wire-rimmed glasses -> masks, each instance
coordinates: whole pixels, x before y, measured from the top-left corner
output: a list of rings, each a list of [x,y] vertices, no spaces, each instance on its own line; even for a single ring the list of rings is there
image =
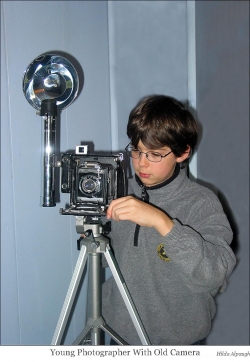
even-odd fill
[[[151,151],[145,152],[143,152],[135,148],[129,143],[126,147],[125,149],[130,158],[138,159],[141,155],[141,154],[145,154],[148,161],[153,162],[159,162],[164,158],[169,155],[173,151],[168,152],[166,155],[162,155],[158,152]]]

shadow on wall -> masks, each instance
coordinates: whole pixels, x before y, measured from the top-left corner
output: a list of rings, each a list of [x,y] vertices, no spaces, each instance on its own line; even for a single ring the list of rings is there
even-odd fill
[[[239,232],[238,227],[236,222],[232,211],[226,198],[224,194],[213,185],[209,183],[199,179],[197,179],[197,183],[213,191],[218,197],[222,205],[224,211],[227,217],[233,232],[233,239],[231,245],[230,245],[235,255],[237,254],[239,247],[239,240],[238,236]]]
[[[231,245],[230,245],[235,255],[237,255],[237,254],[239,247],[239,239],[238,237],[239,233],[238,226],[235,219],[231,208],[225,196],[217,187],[210,183],[204,181],[200,179],[197,179],[196,182],[201,185],[208,188],[209,189],[215,193],[218,197],[222,205],[224,211],[227,217],[233,232],[233,239]],[[198,149],[202,138],[203,132],[203,128],[201,123],[199,120],[199,118],[196,113],[196,110],[191,107],[188,106],[188,102],[186,102],[189,111],[193,114],[196,119],[196,120],[198,127],[198,134],[199,136],[196,149],[197,148]]]

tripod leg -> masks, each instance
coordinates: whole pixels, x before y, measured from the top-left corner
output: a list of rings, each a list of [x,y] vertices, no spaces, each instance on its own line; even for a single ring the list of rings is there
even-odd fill
[[[74,300],[76,293],[78,289],[82,274],[86,263],[87,257],[86,246],[82,245],[78,259],[75,268],[70,284],[64,303],[61,312],[57,325],[51,344],[54,345],[60,345],[65,329],[69,316]]]
[[[91,335],[92,345],[95,345],[96,346],[101,344],[101,340],[100,329],[99,327],[97,328],[93,328],[91,332]]]
[[[106,333],[107,333],[111,336],[114,341],[115,341],[120,345],[128,345],[128,343],[123,339],[112,329],[107,325],[104,323],[105,324],[101,325],[101,329]]]
[[[75,340],[72,345],[80,345],[84,341],[86,341],[87,334],[92,334],[90,339],[92,345],[101,345],[101,329],[105,332],[109,333],[115,341],[122,345],[127,344],[123,339],[118,336],[118,334],[105,324],[101,314],[101,291],[100,268],[100,249],[98,252],[97,248],[93,242],[91,242],[91,246],[89,249],[89,256],[88,276],[89,280],[88,287],[89,285],[88,296],[88,312],[89,318],[88,318],[86,327],[84,329]],[[102,245],[106,247],[106,242]],[[100,242],[104,240],[99,240]]]
[[[100,327],[103,322],[103,318],[101,316],[101,294],[100,271],[100,254],[97,250],[99,244],[96,244],[92,242],[89,254],[89,264],[88,275],[89,279],[88,304],[88,311],[89,317],[87,323],[87,325],[83,331],[74,342],[73,345],[81,344],[84,339],[91,329],[91,341],[92,345],[100,345],[101,336],[100,335]]]
[[[75,340],[72,344],[73,345],[80,345],[92,329],[93,328],[92,325],[86,325],[86,326],[82,332]],[[91,336],[91,340],[92,342],[92,338]]]
[[[145,329],[141,321],[132,299],[130,295],[124,279],[121,273],[115,258],[114,257],[109,246],[107,244],[106,251],[104,254],[108,263],[119,290],[124,301],[133,323],[135,327],[141,341],[143,345],[150,345],[150,342],[145,330]]]

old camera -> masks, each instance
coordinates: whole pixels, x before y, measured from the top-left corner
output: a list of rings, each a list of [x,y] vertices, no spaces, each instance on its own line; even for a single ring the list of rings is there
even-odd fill
[[[87,146],[76,146],[76,150],[75,154],[66,153],[61,155],[61,189],[62,193],[70,193],[70,205],[68,209],[61,209],[60,212],[64,215],[101,216],[105,215],[105,212],[112,200],[126,195],[126,188],[125,175],[123,165],[123,154],[113,155],[91,155],[87,154]]]

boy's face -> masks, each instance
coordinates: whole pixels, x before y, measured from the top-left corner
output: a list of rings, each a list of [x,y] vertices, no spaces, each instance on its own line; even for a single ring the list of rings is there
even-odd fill
[[[147,159],[145,154],[143,152],[138,159],[132,158],[132,162],[134,170],[137,175],[145,186],[154,186],[161,183],[165,181],[172,176],[177,162],[181,162],[188,157],[188,153],[183,154],[181,157],[176,157],[172,151],[169,155],[164,158],[162,158],[160,162],[154,163],[156,162],[151,162]],[[140,140],[136,149],[142,152],[154,151],[159,153],[163,156],[172,150],[166,146],[162,148],[156,150],[146,148]]]

